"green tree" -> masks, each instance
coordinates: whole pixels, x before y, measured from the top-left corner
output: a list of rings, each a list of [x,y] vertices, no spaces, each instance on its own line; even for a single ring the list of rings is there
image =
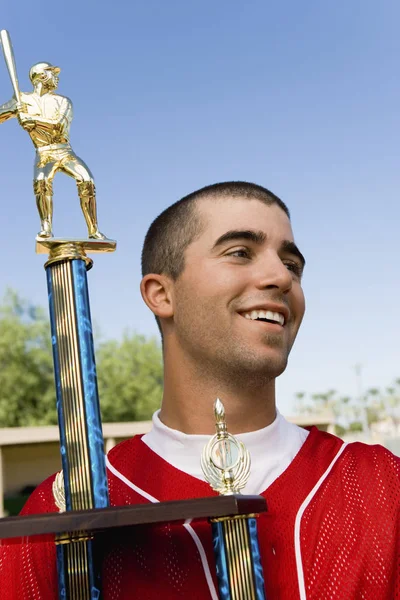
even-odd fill
[[[364,399],[365,404],[368,423],[369,426],[374,423],[375,423],[388,416],[385,408],[385,404],[384,400],[383,395],[379,388],[374,387],[367,390]]]
[[[57,423],[55,388],[49,319],[45,310],[21,299],[16,292],[8,291],[0,308],[0,427],[47,425]],[[122,341],[111,340],[101,343],[96,353],[98,378],[103,421],[108,422],[149,419],[152,412],[159,407],[162,395],[163,370],[160,345],[153,339],[146,339],[143,335],[125,334]]]
[[[155,338],[148,339],[141,335],[134,333],[125,333],[121,342],[113,340],[101,343],[96,354],[97,358],[98,383],[101,402],[101,409],[103,422],[110,422],[144,420],[151,418],[152,413],[160,406],[162,395],[163,373],[161,349]]]
[[[296,400],[295,403],[295,410],[300,414],[306,414],[309,412],[310,408],[308,404],[306,402],[306,393],[304,392],[297,392],[295,395]]]
[[[57,423],[52,354],[49,321],[43,309],[32,305],[22,299],[14,292],[10,290],[6,294],[4,301],[0,308],[0,426],[23,426],[43,424],[52,424]]]
[[[395,426],[400,423],[400,377],[383,392],[378,388],[373,387],[353,398],[349,396],[339,396],[335,390],[331,389],[324,393],[314,393],[309,396],[312,402],[308,403],[304,392],[295,393],[297,413],[303,414],[305,406],[309,415],[317,415],[324,411],[331,411],[335,419],[335,428],[339,436],[347,432],[367,431],[370,425],[389,418]]]

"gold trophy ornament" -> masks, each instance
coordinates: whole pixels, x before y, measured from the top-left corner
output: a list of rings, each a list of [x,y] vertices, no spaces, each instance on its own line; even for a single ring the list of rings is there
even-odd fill
[[[41,223],[41,229],[37,236],[42,239],[52,238],[53,194],[53,180],[56,172],[60,171],[75,179],[82,211],[87,225],[89,238],[102,241],[107,237],[99,231],[97,219],[95,183],[92,173],[84,161],[75,154],[70,144],[70,128],[73,116],[72,103],[68,98],[55,93],[58,85],[60,68],[47,62],[36,63],[30,70],[29,75],[34,91],[26,93],[20,91],[13,52],[8,32],[2,29],[0,36],[6,63],[15,94],[11,100],[0,106],[0,124],[11,118],[16,117],[21,125],[28,133],[36,149],[33,187]]]
[[[214,404],[214,413],[216,424],[216,433],[210,440],[203,450],[201,461],[201,465],[204,476],[206,480],[214,490],[223,495],[238,494],[245,486],[250,475],[250,468],[251,464],[250,455],[244,444],[228,433],[226,423],[224,406],[218,397]]]
[[[258,540],[256,514],[252,513],[238,516],[216,518],[210,519],[212,530],[212,535],[220,600],[266,600],[264,579]],[[228,432],[225,417],[225,410],[221,401],[218,397],[214,403],[214,410],[216,433],[204,447],[201,459],[201,466],[205,478],[212,488],[220,494],[225,496],[236,495],[245,487],[249,479],[251,462],[249,453],[244,444]]]

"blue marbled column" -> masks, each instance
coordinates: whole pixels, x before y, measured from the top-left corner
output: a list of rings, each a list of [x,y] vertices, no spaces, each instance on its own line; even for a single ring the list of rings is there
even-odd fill
[[[59,600],[68,600],[68,594],[66,578],[65,560],[64,549],[64,545],[57,545],[56,548],[57,572],[58,574],[58,596]]]
[[[60,365],[58,349],[55,311],[54,302],[53,284],[52,279],[52,266],[48,266],[46,270],[50,319],[52,342],[53,358],[56,394],[56,403],[58,418],[60,441],[60,446],[61,460],[64,479],[66,510],[71,510],[71,497],[69,483],[69,466],[68,461],[66,440],[62,390],[61,381]],[[60,553],[60,561],[62,553]]]
[[[220,600],[266,600],[264,579],[259,548],[256,517],[244,517],[243,520],[228,519],[211,521],[214,553],[216,564],[216,570]],[[237,560],[243,561],[242,568],[239,572],[235,565]],[[247,559],[247,548],[250,555],[250,564]]]
[[[78,334],[79,353],[80,357],[87,429],[87,436],[90,458],[90,462],[93,490],[93,508],[105,508],[109,504],[104,449],[104,443],[102,431],[97,383],[97,379],[91,318],[88,291],[86,266],[84,260],[73,260],[72,265],[73,280]]]
[[[109,503],[103,437],[102,432],[88,291],[86,265],[84,260],[78,258],[50,264],[46,269],[48,287],[51,328],[62,466],[64,478],[66,510],[74,510],[107,507]],[[97,600],[101,597],[99,570],[94,557],[92,540],[57,545],[57,559],[60,600],[73,600],[76,596],[80,599]],[[77,581],[84,582],[84,590],[79,588]]]
[[[228,567],[224,537],[223,522],[211,522],[212,529],[212,533],[214,553],[216,564],[216,572],[218,584],[220,600],[231,600],[231,595],[230,591]]]
[[[252,517],[247,519],[247,525],[250,541],[250,550],[252,561],[254,580],[254,585],[256,592],[256,600],[266,600],[264,576],[261,561],[261,556],[259,547],[257,527],[257,522],[256,518]]]

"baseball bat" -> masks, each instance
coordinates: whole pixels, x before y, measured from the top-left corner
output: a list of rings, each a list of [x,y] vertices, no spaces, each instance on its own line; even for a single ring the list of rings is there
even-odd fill
[[[18,107],[21,105],[21,98],[16,68],[14,55],[12,47],[11,40],[9,34],[7,30],[0,30],[0,38],[2,46],[4,57],[8,71],[11,81]]]

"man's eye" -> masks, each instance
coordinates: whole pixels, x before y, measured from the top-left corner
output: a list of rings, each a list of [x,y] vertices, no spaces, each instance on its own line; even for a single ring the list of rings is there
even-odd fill
[[[287,269],[292,272],[298,277],[300,278],[302,275],[302,266],[296,262],[288,261],[284,263]]]
[[[227,256],[232,256],[242,258],[249,258],[250,256],[249,250],[241,248],[243,249],[237,249],[233,251],[226,253],[229,255]]]

